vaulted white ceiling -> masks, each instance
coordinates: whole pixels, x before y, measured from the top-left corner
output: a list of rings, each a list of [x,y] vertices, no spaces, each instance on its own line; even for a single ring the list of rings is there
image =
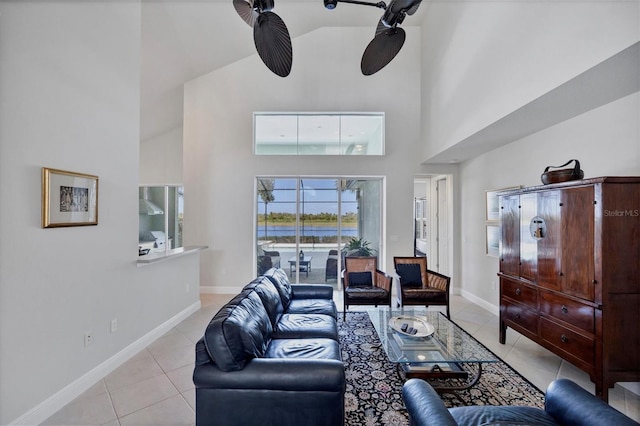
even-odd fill
[[[252,29],[237,15],[231,0],[143,0],[142,9],[141,106],[141,141],[147,140],[160,135],[182,125],[183,83],[246,57],[255,54]],[[275,0],[274,10],[286,23],[292,39],[294,60],[292,72],[295,72],[296,61],[304,60],[305,52],[297,51],[295,38],[322,27],[371,27],[372,39],[383,10],[378,8],[342,3],[333,10],[325,9],[322,0]],[[402,26],[420,26],[429,1],[423,0],[416,14],[407,17]],[[366,46],[362,46],[362,50],[352,53],[360,58]],[[332,46],[318,46],[318,49],[330,49]]]

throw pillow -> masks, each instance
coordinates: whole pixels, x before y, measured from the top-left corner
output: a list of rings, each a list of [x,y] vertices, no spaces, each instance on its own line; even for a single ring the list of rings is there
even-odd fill
[[[373,286],[372,275],[373,274],[369,271],[365,272],[348,272],[348,282],[350,287],[369,287]]]
[[[415,263],[411,264],[398,264],[396,267],[396,271],[400,277],[400,282],[401,286],[410,288],[414,288],[421,287],[422,283],[420,265]]]

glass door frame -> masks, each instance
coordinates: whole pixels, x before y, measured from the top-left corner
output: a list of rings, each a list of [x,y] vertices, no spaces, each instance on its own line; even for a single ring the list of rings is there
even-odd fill
[[[304,249],[301,232],[302,216],[305,212],[303,211],[304,185],[304,180],[328,180],[338,182],[339,186],[343,182],[348,180],[365,181],[379,181],[378,195],[379,199],[378,208],[378,221],[379,219],[376,253],[379,260],[379,264],[383,264],[385,251],[384,237],[385,233],[385,210],[386,200],[385,196],[386,180],[385,176],[328,176],[306,175],[292,176],[284,175],[266,174],[257,176],[254,180],[254,224],[253,233],[254,247],[257,247],[259,242],[258,215],[262,213],[259,208],[260,204],[258,190],[259,180],[296,180],[295,190],[296,194],[295,246],[294,253],[299,253],[300,249]],[[337,224],[337,239],[335,246],[338,252],[338,259],[336,283],[338,289],[342,288],[340,273],[342,269],[342,248],[347,241],[343,241],[343,228],[342,224],[343,208],[343,190],[337,187]],[[361,237],[363,216],[360,212],[363,206],[362,199],[357,197],[358,233],[357,237]],[[299,256],[296,255],[295,274],[291,276],[291,283],[302,283],[300,273]],[[288,255],[280,258],[280,268],[288,268]],[[254,249],[254,266],[258,263],[258,251]]]

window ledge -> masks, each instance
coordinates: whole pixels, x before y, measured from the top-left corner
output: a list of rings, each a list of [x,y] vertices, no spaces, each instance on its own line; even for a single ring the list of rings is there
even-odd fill
[[[162,253],[155,253],[142,256],[139,256],[137,263],[138,266],[143,266],[163,261],[174,258],[193,253],[203,250],[208,248],[208,246],[188,246],[174,249],[169,249]]]

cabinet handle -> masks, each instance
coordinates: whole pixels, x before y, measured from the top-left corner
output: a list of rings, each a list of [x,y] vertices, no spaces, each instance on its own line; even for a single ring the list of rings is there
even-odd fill
[[[563,305],[561,308],[561,310],[563,314],[567,314],[568,313],[568,309],[567,307]]]
[[[592,283],[594,284],[597,284],[598,282],[598,281],[594,279],[593,281],[592,279]]]
[[[515,315],[516,319],[520,319],[521,317],[522,316],[518,313]]]
[[[564,275],[563,272],[558,272],[558,276],[562,277]]]
[[[521,293],[521,289],[519,288],[518,288],[515,290],[515,294],[518,295],[522,294]]]
[[[560,340],[564,343],[566,343],[568,340],[567,336],[563,334],[562,334],[560,338]]]

